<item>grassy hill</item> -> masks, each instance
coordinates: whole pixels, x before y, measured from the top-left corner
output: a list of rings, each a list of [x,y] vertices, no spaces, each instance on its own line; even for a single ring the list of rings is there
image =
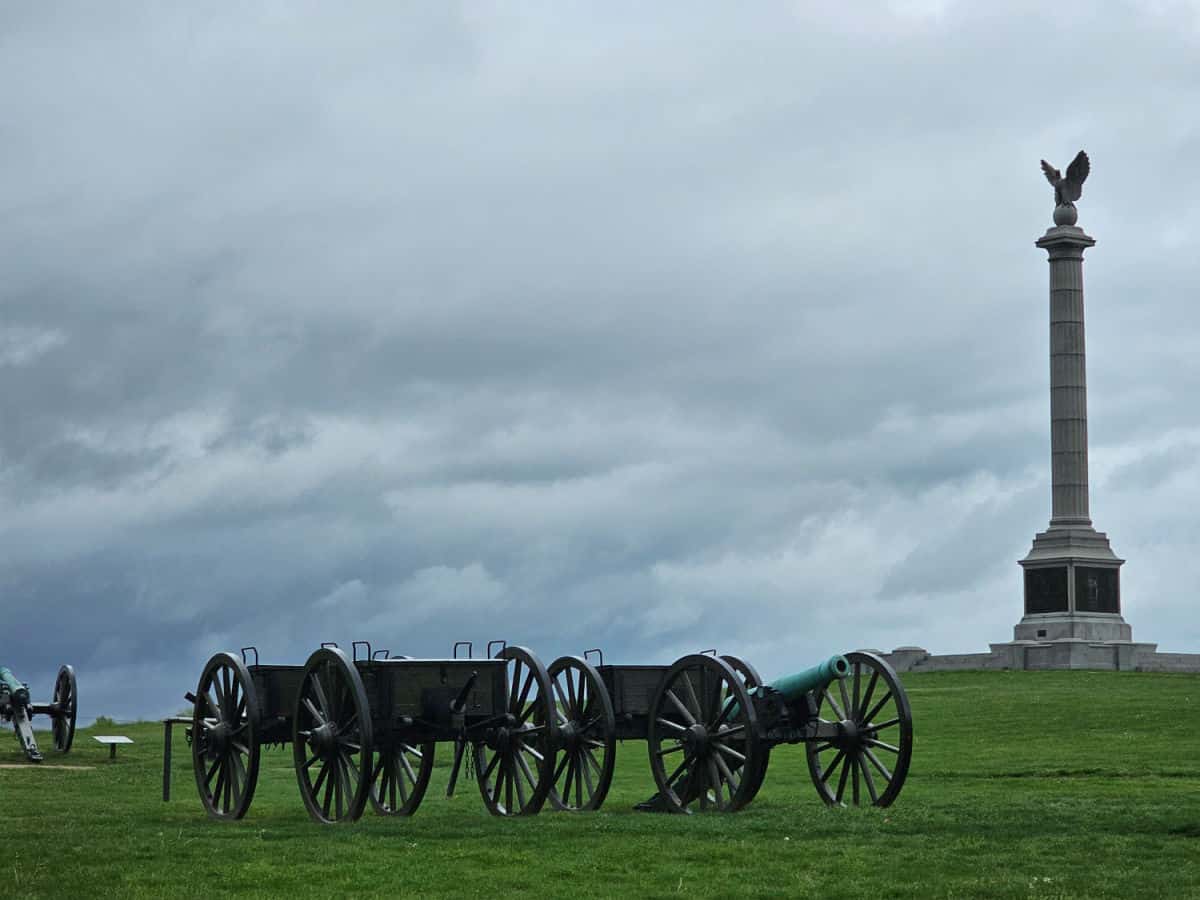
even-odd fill
[[[323,828],[309,822],[298,796],[289,748],[265,754],[254,805],[242,823],[212,823],[201,811],[182,734],[177,735],[172,803],[161,803],[161,725],[145,724],[118,727],[137,742],[109,763],[106,750],[80,730],[72,754],[46,760],[95,767],[81,771],[0,768],[0,896],[557,896],[577,898],[606,896],[1023,897],[1052,898],[1200,897],[1200,677],[1087,672],[967,673],[908,675],[916,736],[911,774],[895,807],[827,810],[817,799],[799,747],[775,750],[764,788],[752,805],[740,814],[682,817],[634,813],[630,806],[654,792],[643,742],[620,746],[616,779],[603,812],[583,815],[547,813],[526,820],[498,820],[487,815],[472,781],[450,802],[442,796],[451,747],[441,744],[433,786],[416,817],[405,820],[366,816],[354,826]],[[0,764],[21,762],[15,739],[0,744]]]

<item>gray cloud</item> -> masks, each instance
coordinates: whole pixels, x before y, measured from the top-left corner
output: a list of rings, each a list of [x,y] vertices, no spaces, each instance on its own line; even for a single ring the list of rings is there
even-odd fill
[[[918,643],[939,651],[972,651],[1006,637],[1019,614],[1019,558],[1049,515],[1045,269],[1033,241],[1048,225],[1051,199],[1036,160],[1064,163],[1082,145],[1094,160],[1080,220],[1099,240],[1087,259],[1094,517],[1129,561],[1122,578],[1135,634],[1177,650],[1200,645],[1189,604],[1197,498],[1196,315],[1188,287],[1197,281],[1200,190],[1186,175],[1197,154],[1197,13],[1187,4],[971,4],[930,0],[826,9],[815,4],[614,6],[435,4],[425,9],[251,4],[223,11],[152,4],[29,6],[0,12],[0,381],[0,578],[7,618],[2,659],[47,690],[59,661],[78,665],[86,714],[149,715],[173,710],[211,652],[256,643],[267,660],[300,661],[319,640],[366,637],[399,653],[440,654],[458,637],[528,642],[546,657],[600,643],[612,659],[662,661],[704,645],[736,649],[771,674],[840,648]]]

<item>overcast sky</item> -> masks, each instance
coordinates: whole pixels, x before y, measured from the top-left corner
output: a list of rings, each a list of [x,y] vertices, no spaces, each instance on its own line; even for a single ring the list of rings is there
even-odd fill
[[[918,644],[936,652],[976,652],[1010,637],[1021,612],[1020,559],[1050,517],[1047,262],[1033,243],[1050,225],[1053,198],[1037,160],[1064,167],[1081,147],[1093,160],[1079,222],[1098,241],[1085,262],[1093,520],[1123,559],[1123,605],[1135,637],[1171,650],[1200,652],[1200,404],[1200,253],[1200,7],[1195,3],[906,2],[702,4],[437,3],[6,3],[0,15],[0,658],[47,695],[59,663],[76,665],[84,716],[155,716],[177,710],[212,652],[257,644],[265,662],[301,663],[319,641],[363,639],[408,655],[445,655],[456,638],[527,643],[546,660],[601,645],[608,661],[662,663],[707,646],[744,655],[770,677],[847,649]]]

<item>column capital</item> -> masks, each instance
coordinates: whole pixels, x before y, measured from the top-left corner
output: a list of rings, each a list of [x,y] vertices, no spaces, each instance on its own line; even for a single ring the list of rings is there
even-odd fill
[[[1077,226],[1057,226],[1047,230],[1045,234],[1035,242],[1035,246],[1048,250],[1051,259],[1066,256],[1075,256],[1082,257],[1082,251],[1095,245],[1096,241]]]

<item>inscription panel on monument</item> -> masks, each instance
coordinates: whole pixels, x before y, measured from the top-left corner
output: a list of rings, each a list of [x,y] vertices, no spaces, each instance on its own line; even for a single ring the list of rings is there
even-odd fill
[[[1030,568],[1025,569],[1025,614],[1064,612],[1068,611],[1068,583],[1066,566]]]
[[[1081,612],[1119,613],[1119,572],[1116,568],[1087,567],[1076,565],[1075,570],[1075,601],[1076,611]]]

